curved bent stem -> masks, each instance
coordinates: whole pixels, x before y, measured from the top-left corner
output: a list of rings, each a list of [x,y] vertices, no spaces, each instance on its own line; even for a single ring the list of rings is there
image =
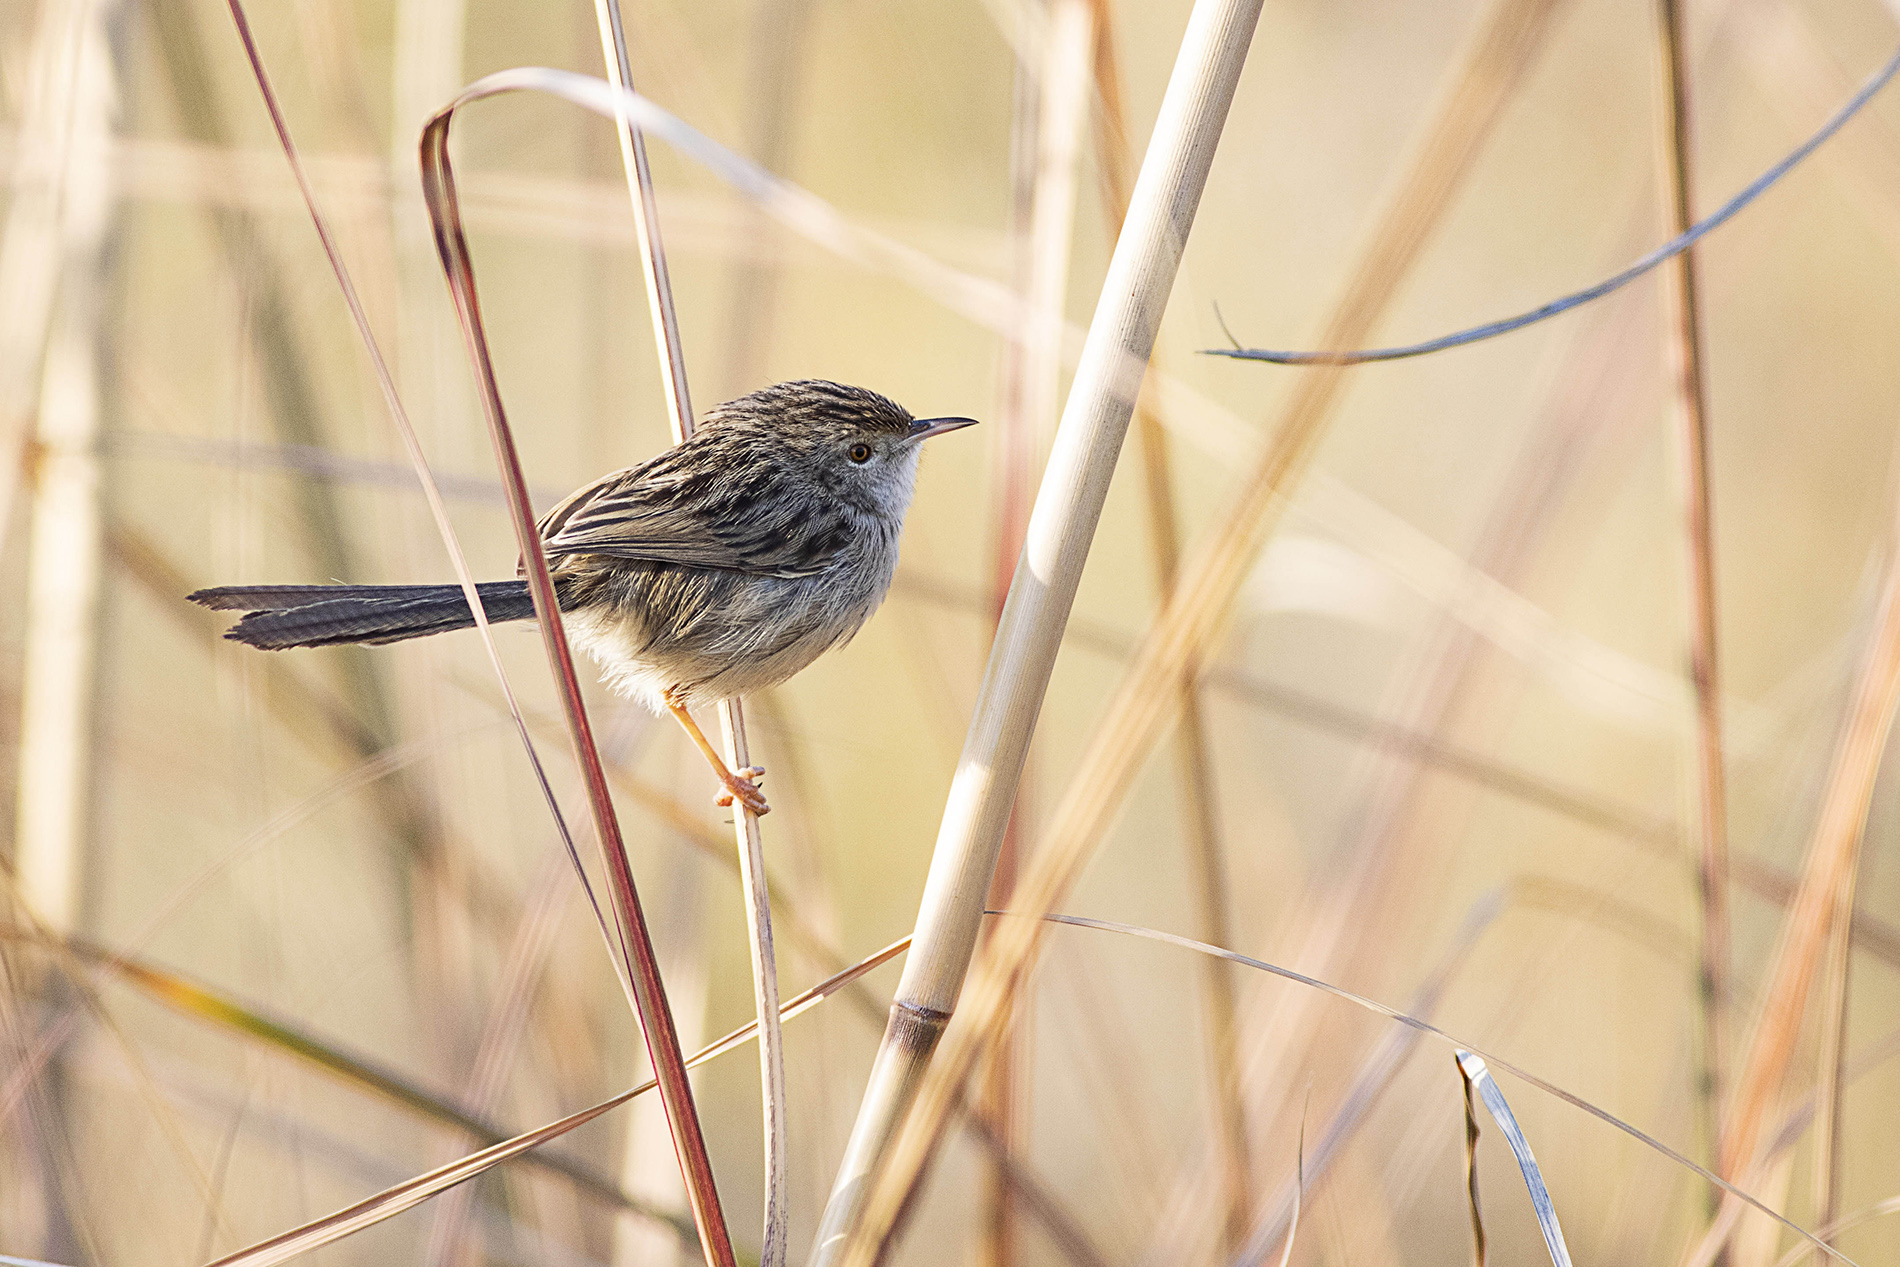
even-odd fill
[[[612,898],[621,962],[661,1094],[695,1220],[709,1267],[735,1267],[736,1261],[674,1023],[599,753],[593,735],[529,496],[525,474],[502,403],[481,317],[472,263],[456,197],[447,139],[454,114],[472,98],[465,93],[433,116],[424,130],[421,145],[423,191],[434,229],[437,248],[480,386],[483,404],[543,642],[561,697],[577,764],[581,771]]]

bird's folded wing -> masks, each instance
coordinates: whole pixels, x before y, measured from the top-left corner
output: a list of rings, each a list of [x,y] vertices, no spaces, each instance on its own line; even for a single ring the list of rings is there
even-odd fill
[[[756,575],[792,578],[820,573],[835,560],[849,540],[845,519],[835,508],[811,497],[788,496],[777,482],[789,477],[766,466],[737,476],[674,468],[656,461],[613,474],[576,492],[544,517],[540,526],[549,556],[589,554],[735,571]]]

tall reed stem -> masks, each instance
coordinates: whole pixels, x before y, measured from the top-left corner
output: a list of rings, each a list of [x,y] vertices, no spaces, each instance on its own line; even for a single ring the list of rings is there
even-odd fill
[[[1227,520],[1187,568],[1109,706],[1012,902],[1012,912],[1038,914],[1053,910],[1116,815],[1135,776],[1174,719],[1182,675],[1216,636],[1282,501],[1283,489],[1309,457],[1343,384],[1343,370],[1327,366],[1304,374]],[[1382,216],[1321,338],[1326,347],[1356,347],[1388,302],[1466,173],[1545,29],[1558,0],[1500,0],[1481,26],[1455,87],[1444,101],[1386,215]],[[963,1079],[992,1052],[996,1026],[1041,943],[1041,926],[1034,920],[1011,921],[986,948],[963,1008],[966,1018],[933,1063],[888,1061],[911,1085],[890,1074],[868,1094],[916,1102],[896,1146],[866,1138],[861,1145],[892,1148],[878,1196],[862,1198],[870,1231],[848,1262],[861,1267],[896,1217],[931,1155]],[[1003,751],[983,730],[981,704],[944,830],[961,832],[959,793],[973,797],[989,780],[989,753]],[[954,866],[941,835],[920,929],[944,917],[936,907],[956,907]],[[1144,221],[1144,196],[1157,151],[1151,142],[1116,259]],[[1058,572],[1054,560],[1039,559],[1033,521],[1028,576],[1018,576],[1031,595]],[[1129,284],[1111,267],[1107,294],[1126,293]],[[942,1033],[948,1017],[939,1014],[926,1031],[932,1041]],[[1071,396],[1064,424],[1076,414],[1079,388]]]
[[[1072,384],[942,821],[913,944],[857,1120],[823,1217],[813,1262],[868,1264],[880,1255],[922,1160],[900,1172],[873,1207],[870,1185],[884,1166],[884,1154],[912,1106],[928,1061],[957,1001],[981,924],[983,903],[1036,719],[1160,321],[1260,11],[1260,0],[1196,0]]]
[[[765,1192],[761,1267],[777,1267],[784,1262],[787,1239],[787,1145],[786,1092],[776,962],[761,835],[757,817],[735,797],[733,821],[744,886],[756,1009],[760,1025],[759,1052],[761,1070]],[[676,445],[693,434],[695,419],[646,148],[641,132],[623,110],[615,121],[631,198],[670,424]],[[609,80],[616,89],[632,90],[628,45],[618,0],[597,0],[596,6]],[[728,766],[736,771],[752,765],[741,702],[730,698],[718,705]]]
[[[1696,253],[1692,247],[1671,260],[1667,290],[1671,316],[1669,348],[1676,380],[1676,434],[1690,624],[1689,660],[1696,718],[1695,748],[1698,854],[1700,1059],[1695,1100],[1697,1117],[1711,1155],[1718,1151],[1726,1043],[1729,948],[1727,815],[1717,643],[1718,639],[1709,479],[1706,385],[1700,324]],[[1687,57],[1680,0],[1658,0],[1657,12],[1664,69],[1662,169],[1669,196],[1672,234],[1683,234],[1694,222]]]

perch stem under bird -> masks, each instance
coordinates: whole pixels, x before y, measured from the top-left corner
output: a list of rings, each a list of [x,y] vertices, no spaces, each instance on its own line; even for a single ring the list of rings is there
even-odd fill
[[[689,713],[691,704],[744,695],[784,682],[826,651],[849,640],[880,604],[891,583],[923,439],[974,424],[965,417],[914,418],[894,401],[867,389],[810,379],[778,384],[715,407],[686,442],[577,490],[540,520],[538,527],[553,570],[556,598],[576,642],[599,663],[609,687],[679,720],[727,789],[718,804],[739,800],[758,814],[769,810],[756,782],[763,769],[730,770]],[[462,588],[454,585],[272,585],[210,588],[188,596],[203,606],[246,613],[224,636],[259,649],[390,643],[473,626],[475,619]],[[525,579],[478,584],[477,594],[490,623],[532,619],[535,610]]]

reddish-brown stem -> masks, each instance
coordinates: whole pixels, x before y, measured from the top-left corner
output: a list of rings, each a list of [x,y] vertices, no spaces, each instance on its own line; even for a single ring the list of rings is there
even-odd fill
[[[544,645],[558,683],[578,765],[581,770],[608,879],[628,980],[680,1162],[689,1200],[708,1263],[716,1267],[737,1267],[676,1031],[577,678],[517,450],[504,411],[484,331],[469,251],[460,218],[447,142],[456,102],[431,117],[421,142],[422,182],[438,251],[481,388],[482,399]]]

